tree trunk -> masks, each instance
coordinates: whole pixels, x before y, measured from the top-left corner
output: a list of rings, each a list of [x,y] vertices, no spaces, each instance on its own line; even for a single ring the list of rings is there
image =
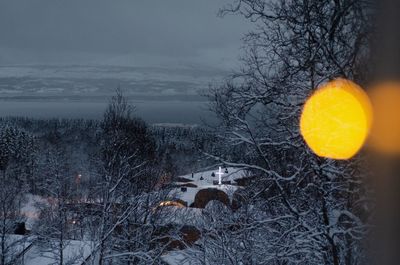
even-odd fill
[[[330,249],[332,253],[332,264],[337,265],[339,265],[339,260],[338,251],[335,243],[334,240],[330,234],[330,224],[326,202],[323,194],[322,196],[322,209],[323,221],[326,228],[327,228],[326,237],[327,238],[330,245]]]

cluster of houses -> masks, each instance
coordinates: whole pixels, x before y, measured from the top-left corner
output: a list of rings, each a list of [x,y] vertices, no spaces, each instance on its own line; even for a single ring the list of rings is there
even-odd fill
[[[237,205],[237,198],[244,180],[250,178],[245,170],[230,168],[218,169],[220,170],[192,173],[178,178],[167,200],[161,202],[154,209],[159,216],[157,223],[161,237],[167,245],[166,250],[171,251],[182,249],[195,243],[201,237],[201,227],[208,226],[203,219],[203,209],[212,201],[220,201],[228,207],[234,209]],[[16,225],[15,234],[4,237],[5,243],[15,260],[7,262],[10,264],[23,265],[48,265],[56,263],[57,255],[51,251],[51,246],[58,242],[47,238],[44,245],[41,238],[29,235],[29,225],[38,215],[32,205],[28,206],[25,213],[27,218],[27,226],[23,223]],[[70,265],[88,265],[97,259],[94,243],[90,241],[76,240],[66,240],[63,255]],[[69,209],[71,216],[69,225],[74,226],[86,215],[96,215],[100,209],[96,208],[94,204],[82,203],[75,204],[71,203]],[[178,227],[181,239],[171,238],[168,234]],[[84,236],[77,236],[78,239]]]

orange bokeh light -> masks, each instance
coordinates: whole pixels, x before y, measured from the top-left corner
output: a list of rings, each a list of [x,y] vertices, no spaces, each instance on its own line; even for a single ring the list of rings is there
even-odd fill
[[[369,147],[376,151],[388,154],[400,154],[400,82],[386,82],[375,86],[368,92],[374,111],[374,122],[368,143]]]
[[[342,79],[337,79],[327,83],[318,89],[306,102],[303,109],[300,121],[300,130],[303,137],[308,145],[318,156],[335,159],[348,159],[355,155],[363,145],[368,135],[372,121],[372,108],[368,97],[361,87],[348,80]]]

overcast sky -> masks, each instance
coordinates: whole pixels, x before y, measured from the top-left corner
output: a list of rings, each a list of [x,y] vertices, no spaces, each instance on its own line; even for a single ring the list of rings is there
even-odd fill
[[[0,5],[0,65],[19,64],[76,64],[149,65],[182,63],[189,64],[208,64],[216,66],[227,67],[235,64],[241,44],[241,38],[248,28],[244,19],[238,16],[231,16],[220,18],[216,16],[219,8],[230,0],[63,0],[1,0]]]
[[[221,18],[217,16],[218,10],[226,4],[235,0],[0,0],[0,100],[19,103],[1,104],[0,115],[47,115],[69,117],[74,110],[78,115],[99,116],[103,110],[95,106],[89,110],[84,108],[96,101],[107,102],[117,86],[121,86],[129,98],[136,101],[142,116],[153,122],[198,122],[198,106],[187,102],[205,101],[198,93],[210,84],[222,79],[232,70],[238,68],[243,36],[251,27],[241,16],[231,15]],[[80,104],[71,106],[66,103],[69,99]],[[66,104],[59,108],[60,104],[43,104],[51,101]],[[186,119],[179,119],[177,114],[186,113]],[[158,118],[162,112],[165,118]]]

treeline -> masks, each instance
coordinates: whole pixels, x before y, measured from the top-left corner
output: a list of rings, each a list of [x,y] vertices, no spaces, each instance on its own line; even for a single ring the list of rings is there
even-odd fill
[[[40,154],[44,153],[46,149],[52,146],[62,147],[71,165],[71,170],[84,176],[90,169],[91,159],[99,153],[99,143],[104,136],[102,129],[103,121],[99,120],[75,119],[35,119],[23,117],[1,117],[0,122],[1,144],[8,146],[3,151],[10,149],[18,158],[20,165],[27,166],[26,160],[30,158],[30,177],[35,178],[34,168],[38,162]],[[146,127],[154,149],[154,154],[157,159],[157,164],[162,164],[172,177],[199,170],[213,162],[207,160],[202,151],[213,152],[222,146],[210,130],[196,126],[174,126],[152,125],[142,124]],[[33,181],[30,181],[31,192],[35,192],[36,188]],[[132,126],[135,127],[143,121],[137,120],[138,124]]]

